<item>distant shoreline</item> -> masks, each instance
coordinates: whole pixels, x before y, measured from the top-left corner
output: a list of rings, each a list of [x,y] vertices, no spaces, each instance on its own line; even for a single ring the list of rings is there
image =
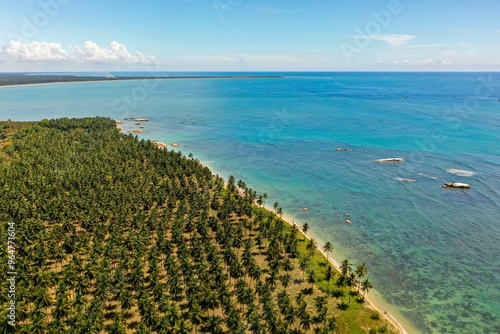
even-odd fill
[[[29,78],[24,77],[18,82],[9,82],[5,83],[5,78],[0,75],[0,87],[26,86],[35,85],[67,83],[84,82],[102,82],[119,81],[142,80],[159,80],[182,79],[267,79],[284,78],[284,76],[254,76],[250,75],[234,76],[183,76],[161,77],[152,77],[148,76],[134,77],[116,77],[112,78],[98,77],[88,77],[66,76],[56,76],[55,79],[53,75],[37,76],[29,76]],[[54,79],[54,81],[50,81],[50,79]]]

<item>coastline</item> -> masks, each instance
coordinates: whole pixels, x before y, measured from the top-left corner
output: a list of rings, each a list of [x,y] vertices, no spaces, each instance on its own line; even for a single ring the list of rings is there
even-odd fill
[[[196,79],[266,79],[283,78],[283,76],[192,76],[194,77],[186,76],[180,76],[178,77],[125,77],[121,78],[119,77],[112,79],[99,79],[99,78],[87,80],[71,80],[65,81],[43,82],[39,82],[27,83],[4,85],[0,85],[0,89],[2,87],[28,86],[37,85],[58,84],[73,83],[96,82],[108,82],[127,81],[150,80],[163,80]]]
[[[365,300],[367,301],[369,307],[379,312],[383,318],[389,322],[402,334],[414,334],[419,332],[408,324],[406,324],[406,329],[400,322],[404,322],[401,318],[399,321],[381,305],[382,303],[373,295],[376,294],[376,290],[372,292],[371,296],[369,291],[365,296]],[[296,225],[299,233],[309,239],[313,238],[317,241],[319,238],[310,230],[307,236],[302,230],[299,225],[300,221],[297,221],[291,216],[284,213],[281,218],[291,226]],[[318,251],[334,266],[337,271],[340,271],[340,260],[335,257],[334,253],[327,255],[318,242]],[[212,175],[222,177],[222,178],[226,184],[227,182],[221,175],[215,172],[214,168],[213,168],[205,162],[198,160],[201,165],[209,169]],[[274,214],[274,209],[265,204],[261,207]],[[157,141],[156,143],[165,145],[165,147],[163,148],[172,150],[176,148],[182,152],[178,147],[169,147],[165,144]],[[118,128],[122,134],[123,129],[118,125],[121,123],[115,123],[117,128]]]
[[[401,334],[409,334],[418,333],[418,331],[407,331],[408,327],[403,327],[402,323],[401,325],[402,320],[398,321],[392,314],[388,312],[374,296],[370,296],[370,291],[365,295],[365,299],[368,303],[368,307],[372,308],[380,313],[382,317],[392,324]],[[309,239],[312,237],[316,240],[318,239],[310,230],[309,235],[304,234],[300,226],[298,220],[297,222],[290,216],[284,213],[281,218],[291,226],[296,225],[299,233]],[[337,271],[340,271],[339,259],[335,257],[333,253],[327,256],[326,251],[325,253],[319,244],[317,248],[324,257],[334,266]],[[204,162],[197,160],[201,165],[209,169],[213,175],[221,177],[218,173],[215,172],[213,168]],[[272,212],[274,215],[274,209],[267,205],[265,203],[262,207],[268,211]],[[223,182],[226,182],[225,178]]]
[[[253,169],[256,168],[247,162],[246,156],[242,155],[242,159],[232,159],[234,156],[230,151],[227,154],[229,159],[223,159],[229,148],[243,146],[240,142],[247,144],[247,138],[240,139],[241,128],[238,123],[232,123],[232,129],[237,129],[234,144],[226,144],[224,141],[212,140],[211,138],[204,143],[202,135],[206,128],[203,127],[205,125],[199,122],[193,126],[188,125],[167,124],[162,128],[163,121],[158,117],[153,108],[152,111],[144,111],[144,116],[150,112],[153,117],[157,117],[150,120],[154,121],[146,124],[146,128],[150,133],[143,133],[141,137],[151,136],[151,139],[162,139],[167,144],[179,140],[186,155],[192,151],[195,157],[207,162],[216,168],[215,170],[223,176],[229,176],[227,168],[232,168],[229,171],[237,174],[261,193],[265,191],[272,197],[266,201],[271,206],[276,201],[282,204],[288,214],[294,217],[296,222],[300,224],[307,222],[312,226],[312,229],[319,238],[318,241],[322,246],[324,243],[323,241],[335,241],[334,258],[354,260],[355,265],[365,261],[370,263],[368,277],[376,283],[375,286],[381,294],[373,295],[375,289],[372,289],[369,295],[382,302],[382,305],[386,305],[385,301],[389,302],[397,312],[387,311],[396,317],[398,320],[403,318],[413,322],[415,318],[415,324],[424,331],[426,326],[421,327],[425,323],[419,320],[423,319],[426,320],[428,314],[432,315],[434,311],[438,315],[451,314],[456,311],[449,308],[447,309],[436,308],[436,310],[426,306],[432,305],[434,298],[427,298],[427,295],[419,292],[424,292],[427,289],[431,291],[437,290],[434,287],[440,288],[440,284],[433,284],[434,287],[426,288],[430,280],[420,280],[420,285],[409,285],[406,291],[405,279],[410,280],[413,277],[406,274],[411,274],[413,269],[420,272],[429,265],[431,269],[436,267],[439,262],[435,261],[434,255],[439,255],[442,247],[452,247],[453,245],[447,243],[452,243],[453,239],[444,239],[428,250],[425,246],[413,249],[398,248],[401,238],[405,235],[408,239],[404,239],[406,242],[409,239],[414,240],[417,246],[426,241],[425,238],[416,238],[416,236],[426,236],[428,229],[421,228],[422,221],[433,225],[422,225],[446,229],[447,220],[435,220],[435,217],[442,217],[434,214],[434,210],[449,210],[457,204],[457,199],[467,198],[473,200],[471,204],[480,203],[474,200],[477,198],[484,198],[488,193],[486,188],[481,189],[486,192],[477,192],[478,188],[474,192],[444,191],[438,189],[435,191],[428,189],[427,185],[433,182],[431,177],[456,178],[458,180],[456,175],[448,171],[448,166],[479,174],[464,180],[473,180],[473,183],[487,186],[488,183],[482,183],[489,178],[491,182],[493,175],[484,173],[486,168],[489,164],[473,163],[467,158],[462,161],[461,154],[438,152],[438,154],[428,154],[430,160],[419,166],[423,168],[414,172],[424,172],[417,176],[417,183],[411,185],[392,181],[392,178],[387,179],[387,187],[384,185],[380,189],[385,192],[393,184],[398,193],[390,193],[389,195],[404,193],[405,191],[412,199],[422,200],[422,204],[426,198],[415,197],[418,192],[425,194],[429,192],[436,196],[438,192],[442,198],[438,203],[440,204],[448,202],[449,206],[431,207],[421,214],[424,216],[415,216],[415,224],[406,224],[407,227],[398,224],[408,220],[402,215],[396,219],[397,223],[380,214],[380,219],[376,219],[375,212],[387,212],[387,214],[396,216],[398,213],[382,206],[377,210],[372,210],[369,205],[373,201],[366,197],[354,197],[346,199],[346,202],[332,200],[329,208],[328,201],[324,204],[321,202],[321,198],[317,198],[315,188],[323,190],[329,194],[331,188],[331,192],[340,193],[338,187],[346,187],[341,190],[348,190],[350,181],[356,186],[357,178],[347,178],[347,176],[356,175],[356,171],[350,170],[352,165],[362,172],[368,172],[358,163],[357,156],[347,156],[345,153],[345,160],[356,160],[356,164],[345,164],[345,174],[341,174],[344,180],[343,183],[339,176],[336,187],[334,184],[327,184],[324,189],[322,184],[315,184],[310,197],[308,193],[303,194],[295,190],[300,187],[295,187],[295,174],[299,180],[301,173],[293,173],[294,183],[287,184],[287,178],[278,183],[268,178],[270,169],[274,167],[270,164],[271,154],[275,148],[270,143],[274,144],[275,140],[268,142],[263,142],[264,145],[258,147],[263,149],[259,152],[252,148],[254,146],[253,138],[249,137],[250,143],[248,152],[254,154],[248,160],[249,162],[256,161],[266,162],[267,166],[255,171]],[[17,96],[24,97],[30,95],[30,92],[49,93],[54,87],[58,92],[51,100],[59,97],[59,94],[62,94],[65,100],[72,102],[75,112],[84,113],[87,108],[76,106],[73,101],[78,101],[80,94],[66,96],[67,94],[63,90],[73,91],[77,86],[86,89],[91,86],[96,89],[115,86],[132,87],[142,82],[131,82],[126,84],[58,85],[58,86],[34,87],[34,88],[6,89],[4,101],[17,101]],[[19,115],[27,120],[37,119],[32,112],[42,110],[45,114],[47,109],[44,105],[36,106],[36,100],[31,108],[24,108],[21,104],[18,109],[13,103],[10,103],[14,109],[7,108],[6,111],[14,110],[14,114]],[[406,251],[429,255],[428,259],[433,259],[423,264],[420,261],[422,258],[414,257],[415,265],[414,267],[404,265],[402,268],[394,259],[399,259],[400,255],[406,255]],[[485,235],[492,235],[488,232],[490,229],[483,218],[489,213],[484,211],[483,208],[472,206],[470,214],[481,218],[481,226],[486,227],[469,230],[471,234],[476,230],[483,230],[484,232],[478,232],[477,239],[478,241],[490,241],[478,238]],[[459,250],[453,253],[459,260],[456,262],[451,262],[446,257],[441,259],[454,268],[462,267],[461,264],[468,265],[462,268],[471,268],[469,259],[472,260],[472,252],[469,253],[469,248],[466,259],[462,258]],[[341,218],[344,212],[350,212],[354,218],[361,217],[361,211],[367,212],[363,218],[367,225],[354,224],[352,226],[343,223],[343,219]],[[216,134],[226,134],[220,130],[222,122],[217,122],[217,118],[210,114],[211,119],[202,119],[199,114],[193,113],[193,118],[197,118],[219,130]],[[441,316],[443,326],[436,317],[429,317],[430,322],[433,320],[439,325],[439,328],[448,328],[454,327],[445,325],[450,322]],[[370,179],[385,181],[385,174],[367,174]],[[208,109],[205,104],[197,103],[195,107],[212,112],[220,106],[215,105],[213,109]],[[172,120],[167,120],[170,124],[178,120],[183,120],[182,117],[186,115],[180,113],[171,115],[174,116]],[[478,318],[476,316],[475,309],[463,317],[476,318],[470,321],[474,324]],[[339,174],[336,174],[343,166],[338,168],[324,169],[326,172],[331,172],[336,178]],[[200,80],[200,85],[213,84],[219,85],[222,81],[206,81]],[[405,156],[405,154],[372,154],[378,158],[386,156]],[[386,165],[384,171],[398,170],[402,172],[407,170]],[[472,277],[472,271],[466,269],[459,271],[459,277],[463,274]],[[141,116],[143,112],[134,110],[128,113],[127,116]],[[225,81],[224,86],[252,81]],[[187,84],[185,81],[162,82],[161,85],[174,84]],[[447,282],[453,280],[452,276],[448,276],[448,280],[443,282],[443,292],[454,290],[444,289],[447,286]],[[57,117],[73,116],[61,114],[57,110],[50,114]],[[449,225],[454,231],[462,231],[463,226]],[[297,147],[292,146],[298,155],[304,155],[308,151],[298,150]],[[381,268],[387,266],[388,269],[392,273],[386,277]],[[184,98],[183,93],[179,94],[180,101],[190,101],[191,97]],[[365,252],[357,252],[367,249],[373,257],[364,257]],[[135,125],[124,121],[124,124],[119,124],[125,128]],[[275,86],[273,81],[261,80],[262,83]],[[302,206],[309,207],[311,212],[306,213],[302,211]],[[122,115],[109,114],[114,118],[123,120]],[[430,197],[429,201],[436,202],[438,196]],[[103,106],[103,112],[108,113],[108,105]],[[474,300],[478,300],[483,296],[476,294],[474,296]],[[495,248],[488,248],[484,244],[481,251],[486,251],[486,249],[495,249]],[[451,299],[459,304],[462,300],[457,298]],[[413,314],[411,306],[419,306]],[[426,212],[428,212],[430,218],[425,221],[421,219],[426,218]],[[7,112],[3,118],[6,119],[11,116]],[[266,129],[267,119],[261,126]],[[281,141],[276,141],[279,145],[286,147]],[[409,175],[394,175],[399,177],[410,177]],[[392,236],[384,232],[393,230]],[[311,198],[311,203],[301,204]],[[447,296],[443,298],[451,298],[452,294],[447,293]],[[223,113],[224,119],[228,119],[227,113]],[[329,215],[330,211],[328,209],[333,208],[333,214]],[[409,203],[404,196],[402,202]],[[316,164],[320,159],[309,162]],[[341,145],[333,145],[332,147],[345,147]],[[323,174],[309,174],[312,177]],[[322,149],[325,146],[317,145],[316,147]],[[488,268],[481,268],[485,270],[485,273],[489,272]],[[373,183],[366,183],[367,186],[375,185]],[[159,103],[153,105],[163,106],[163,103]],[[254,109],[253,105],[247,108],[250,110]],[[339,229],[346,232],[338,234]],[[358,138],[355,132],[353,132],[353,137]],[[260,156],[255,156],[255,152],[260,153]],[[375,271],[383,273],[381,275],[375,273]],[[344,239],[348,234],[350,239]],[[323,155],[319,155],[318,158],[323,158]],[[280,101],[274,105],[279,106]],[[296,156],[295,152],[290,158]],[[495,263],[494,261],[488,261],[488,263]],[[402,323],[406,330],[405,322]],[[291,145],[297,145],[302,143],[296,143]],[[454,212],[460,212],[460,210],[454,210]],[[392,308],[386,308],[386,310],[392,310]],[[384,235],[383,239],[378,236]],[[352,204],[360,203],[358,206]],[[496,204],[492,203],[495,209]],[[148,81],[143,81],[142,83],[147,83]],[[366,189],[361,189],[363,193]],[[373,200],[378,200],[377,196]],[[483,281],[475,278],[479,282]],[[482,309],[478,306],[477,310]],[[41,116],[38,119],[45,118]],[[314,238],[313,234],[308,232]],[[188,147],[184,147],[185,143]],[[464,222],[468,219],[464,218]],[[415,233],[407,233],[407,232],[415,232]],[[436,280],[438,276],[434,276]],[[496,312],[492,312],[494,316]],[[89,103],[92,106],[94,103]],[[235,117],[234,120],[239,120]],[[332,196],[331,199],[336,199]],[[436,224],[443,224],[443,225],[436,225]]]
[[[370,307],[377,311],[388,321],[402,334],[410,334],[396,318],[381,306],[379,302],[375,300],[371,295],[370,297],[370,291],[365,295],[365,299]],[[300,234],[304,236],[308,239],[313,239],[317,241],[318,238],[310,231],[308,233],[309,235],[304,234],[304,233],[300,227],[299,222],[295,222],[295,219],[291,218],[289,215],[283,214],[282,219],[286,222],[291,225],[296,225]],[[324,255],[327,260],[334,266],[337,271],[340,271],[339,259],[335,257],[333,253],[327,256],[327,255],[319,244],[318,245],[317,250]],[[273,209],[267,205],[263,205],[265,209],[273,213],[275,213]],[[202,164],[211,170],[213,170],[204,164]]]

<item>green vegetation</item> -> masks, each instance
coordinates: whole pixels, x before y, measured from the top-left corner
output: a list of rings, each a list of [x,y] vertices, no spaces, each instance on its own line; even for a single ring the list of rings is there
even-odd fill
[[[158,149],[153,143],[119,133],[112,120],[105,118],[44,120],[36,124],[8,123],[7,136],[1,140],[0,185],[0,215],[2,240],[6,241],[9,223],[14,221],[16,230],[16,331],[6,322],[8,286],[2,284],[2,306],[0,321],[0,333],[228,333],[340,333],[397,332],[384,320],[373,316],[373,311],[365,306],[361,291],[366,274],[364,264],[355,268],[347,261],[342,262],[342,273],[333,269],[317,248],[316,241],[302,237],[297,227],[288,224],[278,216],[253,203],[264,204],[265,194],[259,196],[243,182],[230,177],[226,182],[193,159],[172,151]],[[2,271],[2,280],[6,282],[8,269]],[[0,248],[7,254],[6,242],[2,242]]]
[[[96,81],[115,80],[111,77],[85,76],[63,75],[31,75],[23,73],[0,73],[0,86],[18,85],[33,84],[54,83],[59,82],[75,82]]]

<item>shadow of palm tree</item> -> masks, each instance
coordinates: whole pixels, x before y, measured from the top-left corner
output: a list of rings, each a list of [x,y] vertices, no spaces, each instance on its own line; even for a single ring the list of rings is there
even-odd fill
[[[364,297],[357,297],[356,300],[357,303],[360,304],[364,304],[366,301]]]
[[[338,302],[336,307],[340,310],[344,311],[348,309],[350,305],[347,303],[343,301],[339,303]]]
[[[132,329],[136,329],[136,328],[138,325],[138,321],[134,321],[130,322],[127,326],[127,328]]]

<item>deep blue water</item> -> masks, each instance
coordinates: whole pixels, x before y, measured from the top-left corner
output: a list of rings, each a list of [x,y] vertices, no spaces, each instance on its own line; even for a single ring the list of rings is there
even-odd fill
[[[388,308],[398,319],[424,333],[500,333],[500,73],[191,73],[157,73],[153,75],[285,75],[276,79],[197,79],[79,83],[0,88],[0,119],[33,120],[58,117],[107,116],[117,118],[150,116],[140,137],[181,144],[181,150],[194,156],[225,177],[233,175],[261,193],[269,193],[268,204],[278,202],[286,213],[300,223],[308,222],[321,245],[326,241],[334,242],[336,259],[347,258],[356,264],[365,262],[376,290],[383,296]],[[448,182],[463,182],[471,184],[471,190],[443,189],[441,185]],[[404,163],[378,163],[377,158],[405,157]],[[133,122],[123,121],[125,131],[137,128]],[[116,76],[144,75],[148,73],[112,73]],[[353,224],[345,224],[345,213],[349,213]],[[334,148],[348,148],[352,150],[339,152]]]

